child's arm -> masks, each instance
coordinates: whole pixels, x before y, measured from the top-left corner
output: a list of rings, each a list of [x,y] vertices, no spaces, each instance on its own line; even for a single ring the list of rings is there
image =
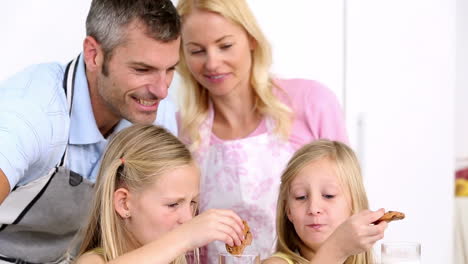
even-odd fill
[[[78,258],[74,263],[77,264],[105,264],[104,258],[100,255],[96,253],[86,253]]]
[[[236,214],[229,210],[223,210],[213,209],[205,212],[195,217],[189,221],[175,228],[158,239],[137,249],[127,253],[109,262],[116,264],[130,263],[149,264],[168,264],[179,256],[183,255],[188,251],[205,245],[216,240],[222,241],[227,244],[232,245],[240,245],[243,238],[243,226],[241,218]],[[81,256],[76,262],[82,264],[105,263],[103,262],[96,262],[98,255],[92,254],[95,258],[85,255]]]
[[[367,210],[358,213],[352,216],[337,228],[333,233],[324,243],[317,252],[311,262],[311,264],[320,263],[343,263],[349,256],[358,254],[367,251],[373,246],[375,242],[383,238],[385,230],[387,226],[387,222],[382,222],[377,225],[370,224],[379,219],[384,213],[384,209],[379,210],[374,212]]]

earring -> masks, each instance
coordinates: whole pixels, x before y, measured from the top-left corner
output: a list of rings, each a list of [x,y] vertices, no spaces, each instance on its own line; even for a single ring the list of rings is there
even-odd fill
[[[125,213],[125,218],[129,218],[130,217],[130,213],[128,212]]]

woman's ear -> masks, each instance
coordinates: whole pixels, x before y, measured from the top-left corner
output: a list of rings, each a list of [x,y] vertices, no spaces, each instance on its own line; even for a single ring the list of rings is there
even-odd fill
[[[249,47],[250,51],[254,51],[257,45],[257,42],[252,36],[248,35],[248,37]]]
[[[130,218],[131,216],[130,207],[131,209],[130,202],[130,194],[127,188],[118,188],[114,193],[114,208],[118,215],[119,215],[124,219]]]
[[[83,43],[83,47],[84,61],[86,65],[87,70],[92,71],[92,72],[101,69],[104,57],[104,54],[100,44],[99,44],[95,38],[91,36],[87,36],[84,41]]]

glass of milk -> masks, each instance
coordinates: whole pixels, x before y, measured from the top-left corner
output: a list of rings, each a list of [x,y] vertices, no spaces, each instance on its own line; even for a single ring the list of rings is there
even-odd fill
[[[387,242],[381,244],[381,264],[421,264],[421,247],[420,243],[412,242]]]
[[[228,253],[220,253],[219,256],[219,264],[260,264],[260,256],[257,254],[248,254],[236,255],[232,255]]]

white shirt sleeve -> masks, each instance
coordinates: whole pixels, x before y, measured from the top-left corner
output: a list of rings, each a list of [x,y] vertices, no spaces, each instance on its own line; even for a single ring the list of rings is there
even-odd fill
[[[167,98],[161,101],[158,108],[156,120],[154,124],[159,125],[169,130],[173,135],[177,136],[178,134],[178,130],[176,118],[176,113],[177,109],[175,105],[170,99],[168,96]]]

